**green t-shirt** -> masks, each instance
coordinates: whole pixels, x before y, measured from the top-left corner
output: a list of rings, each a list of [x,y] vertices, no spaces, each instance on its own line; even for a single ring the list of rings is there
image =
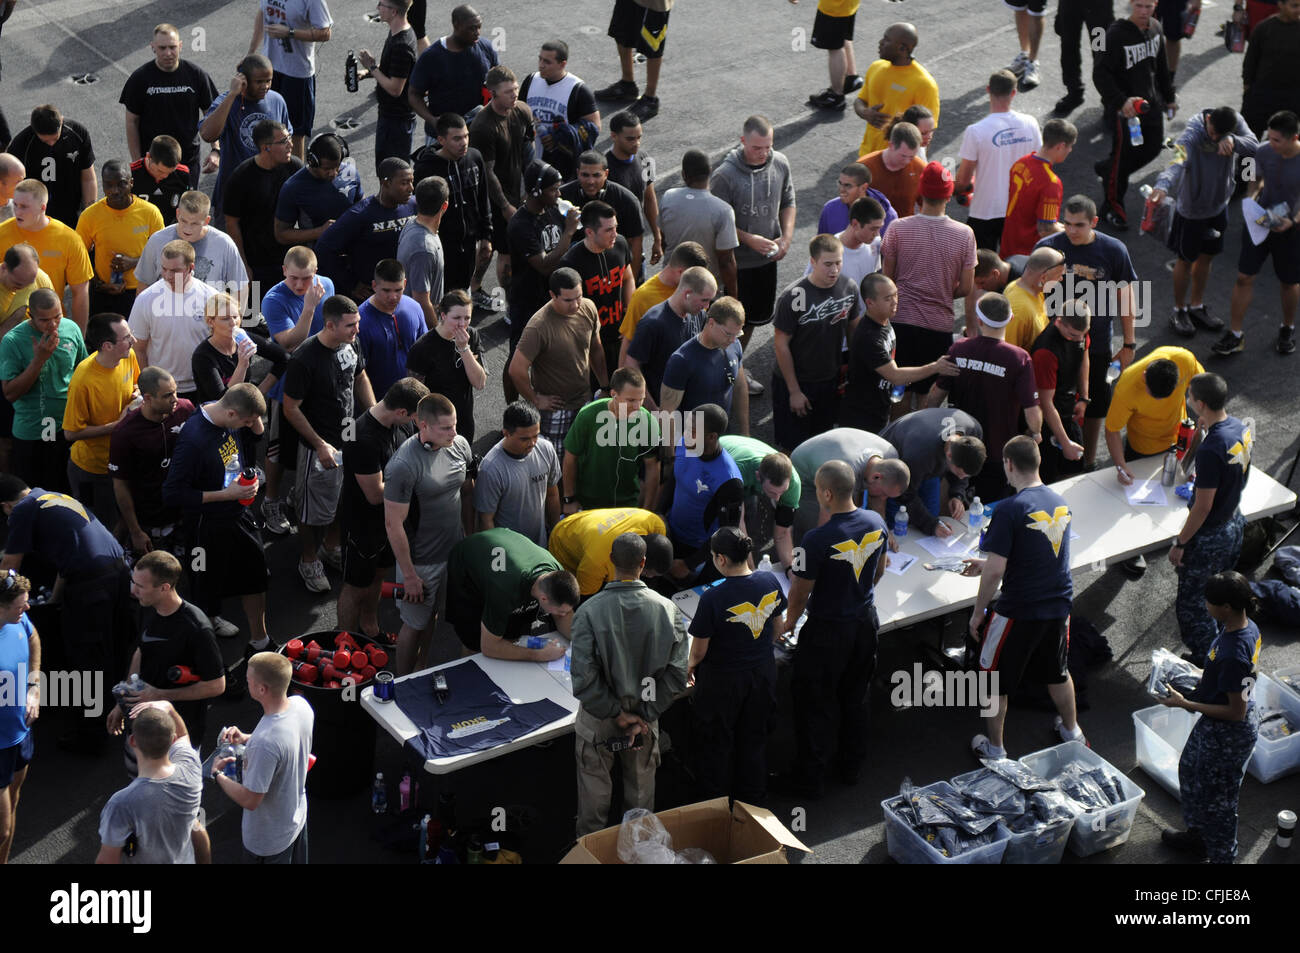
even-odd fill
[[[31,441],[44,439],[43,420],[54,420],[55,433],[62,425],[70,380],[77,365],[89,355],[79,328],[75,322],[65,318],[60,321],[58,329],[59,345],[43,367],[35,384],[13,404],[14,410],[13,437]],[[0,381],[10,381],[20,376],[31,362],[36,344],[42,336],[29,320],[24,320],[5,335],[0,344]]]
[[[532,586],[540,575],[563,568],[549,552],[521,534],[507,528],[496,528],[467,536],[452,548],[448,565],[448,599],[460,602],[462,609],[472,606],[481,608],[481,621],[490,633],[503,638],[514,638],[526,633],[539,605],[531,595]],[[448,611],[449,617],[465,613]]]
[[[778,451],[761,441],[751,437],[732,435],[726,435],[720,438],[721,447],[733,458],[742,475],[745,497],[761,494],[758,475],[758,471],[763,458]],[[788,507],[793,511],[799,508],[801,492],[801,482],[799,474],[792,467],[790,483],[787,489],[778,500],[777,507]]]
[[[644,408],[622,422],[608,410],[609,398],[590,402],[578,412],[566,436],[563,448],[577,459],[578,475],[576,496],[584,509],[635,506],[639,502],[640,484],[638,473],[640,460],[656,451],[660,442],[659,421]]]

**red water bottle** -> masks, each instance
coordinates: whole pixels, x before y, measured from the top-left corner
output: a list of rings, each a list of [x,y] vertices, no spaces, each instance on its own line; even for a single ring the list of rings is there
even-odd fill
[[[241,486],[248,487],[256,487],[258,482],[257,472],[254,468],[249,467],[244,469],[241,473],[236,482]],[[255,495],[246,499],[241,499],[240,504],[244,506],[250,506],[255,499]]]
[[[1195,431],[1195,424],[1189,420],[1185,419],[1180,421],[1175,445],[1177,458],[1181,461],[1190,447],[1191,441]]]
[[[384,581],[381,586],[381,599],[392,598],[399,601],[404,600],[404,587],[399,583]]]

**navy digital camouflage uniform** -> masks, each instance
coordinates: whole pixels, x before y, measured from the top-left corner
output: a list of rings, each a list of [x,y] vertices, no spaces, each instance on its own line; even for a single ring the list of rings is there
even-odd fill
[[[1243,721],[1233,722],[1202,715],[1191,732],[1179,761],[1179,784],[1184,817],[1188,830],[1201,834],[1210,863],[1231,864],[1236,857],[1239,791],[1257,738],[1259,719],[1253,697],[1248,692],[1246,717]],[[1260,640],[1258,627],[1252,622],[1244,629],[1230,633],[1219,632],[1207,653],[1207,663],[1200,686],[1188,696],[1190,700],[1226,705],[1228,691],[1241,691],[1254,683],[1250,679],[1259,654]]]
[[[1178,572],[1179,582],[1175,608],[1182,641],[1198,657],[1204,657],[1216,635],[1215,622],[1204,609],[1205,584],[1211,576],[1234,568],[1240,556],[1245,520],[1238,508],[1242,489],[1248,476],[1253,439],[1250,429],[1236,418],[1230,416],[1210,427],[1195,457],[1196,493],[1209,488],[1215,491],[1213,506],[1204,523],[1185,548]]]

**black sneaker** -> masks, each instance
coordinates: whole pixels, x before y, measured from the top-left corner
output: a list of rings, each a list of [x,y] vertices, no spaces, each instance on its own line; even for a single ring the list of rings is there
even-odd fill
[[[1196,328],[1192,321],[1186,308],[1174,308],[1169,321],[1170,327],[1178,334],[1185,337],[1193,337],[1196,332]]]
[[[1071,91],[1057,101],[1052,110],[1052,115],[1058,118],[1062,118],[1068,115],[1076,109],[1083,103],[1085,98],[1083,93]]]
[[[845,108],[846,98],[845,94],[837,94],[828,88],[808,98],[807,104],[816,108],[830,110],[841,110]]]
[[[1206,856],[1206,848],[1201,834],[1195,830],[1179,831],[1164,829],[1161,834],[1162,843],[1174,850],[1195,854],[1200,857]]]
[[[633,102],[638,98],[639,88],[635,81],[621,80],[594,92],[595,98],[606,101],[617,102]]]
[[[215,635],[219,638],[233,638],[240,633],[239,627],[219,616],[213,616],[211,619]]]
[[[1220,339],[1211,348],[1214,353],[1221,356],[1227,356],[1244,351],[1244,335],[1234,334],[1231,330],[1227,330]]]
[[[1188,315],[1195,324],[1207,330],[1216,332],[1224,329],[1225,325],[1223,320],[1209,314],[1204,304],[1187,308]]]
[[[1127,219],[1115,211],[1107,209],[1104,215],[1104,221],[1112,230],[1122,232],[1128,229]]]
[[[1143,555],[1140,554],[1124,561],[1120,564],[1120,568],[1128,575],[1132,578],[1141,578],[1147,570],[1147,563]]]
[[[864,81],[862,74],[855,74],[846,79],[844,85],[844,94],[847,95],[857,91],[862,88]]]
[[[1288,355],[1294,352],[1296,348],[1294,337],[1294,328],[1285,326],[1280,327],[1278,337],[1275,345],[1277,352],[1281,355]]]
[[[642,95],[627,110],[637,117],[642,123],[657,116],[659,109],[659,102],[658,97]]]

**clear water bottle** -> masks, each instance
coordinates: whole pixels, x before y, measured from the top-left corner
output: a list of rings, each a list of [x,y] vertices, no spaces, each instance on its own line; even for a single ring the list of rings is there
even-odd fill
[[[774,567],[770,557],[768,554],[764,554],[757,567],[757,571],[761,572],[765,571],[770,572],[774,571]]]
[[[237,454],[234,455],[225,463],[224,470],[223,488],[228,487],[232,484],[238,481],[242,473],[240,462]]]
[[[898,537],[905,537],[908,533],[909,517],[906,506],[900,506],[895,516],[894,525],[894,534]]]
[[[1119,359],[1115,359],[1109,364],[1106,374],[1106,382],[1108,386],[1113,385],[1120,376],[1122,369]]]
[[[906,390],[906,385],[902,384],[895,384],[891,390],[891,403],[898,403],[902,401]]]
[[[1143,146],[1144,140],[1140,120],[1136,115],[1127,119],[1129,137],[1131,145],[1135,147]]]
[[[968,511],[968,522],[970,530],[977,536],[981,533],[984,522],[984,506],[980,498],[976,495]]]
[[[382,771],[376,774],[372,791],[371,808],[373,814],[383,814],[387,813],[388,803],[387,788]]]

